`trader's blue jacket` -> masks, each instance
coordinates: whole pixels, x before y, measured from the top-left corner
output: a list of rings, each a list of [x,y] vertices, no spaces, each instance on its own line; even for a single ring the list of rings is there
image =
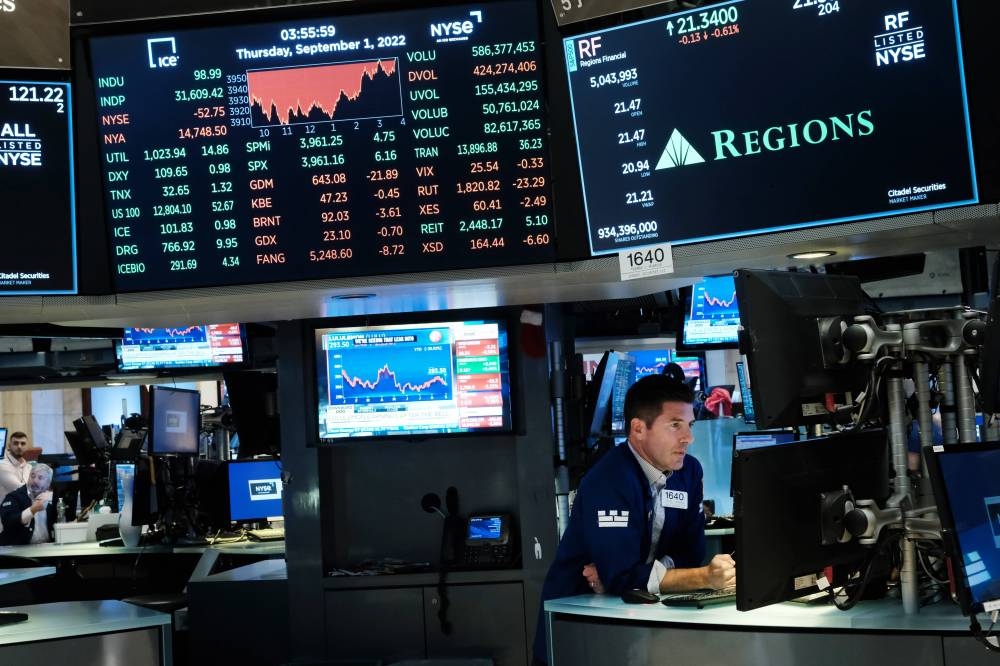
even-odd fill
[[[628,445],[624,443],[606,453],[585,476],[576,495],[568,524],[542,588],[542,601],[592,592],[581,572],[586,564],[594,563],[607,594],[618,595],[626,589],[637,588],[646,589],[653,564],[646,561],[650,546],[653,501],[648,480]],[[703,470],[699,460],[687,454],[682,468],[669,476],[664,490],[687,492],[686,509],[665,507],[664,523],[655,553],[656,560],[669,555],[677,568],[701,567],[705,556],[705,521],[702,509],[703,489]],[[541,610],[534,646],[534,655],[538,661],[547,661],[543,618],[545,613]]]

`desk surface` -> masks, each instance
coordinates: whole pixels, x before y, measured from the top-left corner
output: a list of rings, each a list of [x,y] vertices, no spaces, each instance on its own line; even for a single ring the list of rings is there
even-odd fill
[[[626,604],[615,596],[590,594],[546,601],[544,607],[546,612],[629,621],[697,625],[710,625],[716,628],[758,627],[825,630],[874,631],[908,631],[969,633],[969,619],[962,616],[957,606],[949,603],[939,604],[923,608],[919,614],[906,616],[899,601],[888,599],[862,602],[849,611],[842,611],[831,605],[813,606],[789,602],[745,612],[737,611],[734,603],[716,604],[701,609],[682,607],[667,607],[659,603],[642,605]]]
[[[39,641],[167,626],[171,624],[171,615],[114,600],[97,601],[74,601],[20,606],[15,609],[28,613],[29,619],[23,622],[0,627],[0,645],[9,645]]]
[[[197,582],[199,583],[238,582],[274,580],[287,580],[287,568],[285,560],[273,559],[255,562],[250,564],[207,576]]]
[[[16,568],[8,569],[0,569],[0,585],[12,584],[50,575],[54,575],[56,571],[55,567],[47,566],[41,567]]]
[[[0,546],[0,553],[41,559],[50,558],[100,556],[143,553],[150,554],[190,553],[199,554],[211,549],[232,554],[243,553],[257,555],[283,554],[285,549],[285,541],[265,542],[245,542],[194,546],[186,545],[155,545],[131,547],[116,546],[112,547],[102,547],[96,542],[86,542],[67,544],[46,543],[20,546]]]

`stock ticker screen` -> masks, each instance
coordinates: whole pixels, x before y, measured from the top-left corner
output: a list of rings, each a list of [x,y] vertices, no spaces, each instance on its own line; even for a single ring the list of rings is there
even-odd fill
[[[34,80],[0,80],[0,194],[11,233],[6,234],[0,254],[0,295],[61,294],[77,294],[74,166],[72,145],[71,90],[68,83]]]
[[[130,291],[467,268],[551,261],[555,255],[537,3],[514,0],[485,4],[119,36],[95,36],[90,41],[105,192],[104,196],[117,290]]]
[[[564,39],[564,46],[592,254],[603,254],[662,242],[689,243],[967,204],[978,203],[956,4],[947,0],[904,0],[898,3],[801,0],[737,0]]]

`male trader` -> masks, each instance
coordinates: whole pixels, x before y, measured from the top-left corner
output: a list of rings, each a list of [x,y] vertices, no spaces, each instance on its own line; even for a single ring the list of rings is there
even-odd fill
[[[30,447],[27,435],[23,432],[17,431],[10,435],[6,445],[6,449],[2,459],[0,459],[0,500],[8,494],[27,483],[31,467],[30,462],[24,458],[24,454]]]
[[[37,464],[32,467],[27,483],[9,494],[0,503],[0,521],[3,525],[3,531],[0,535],[0,545],[23,545],[31,543],[42,543],[50,540],[50,528],[54,523],[54,508],[52,504],[52,493],[49,489],[53,473],[51,468],[45,464]]]
[[[701,566],[705,556],[702,465],[686,452],[693,440],[693,390],[684,382],[682,371],[643,377],[630,387],[625,398],[624,413],[629,440],[607,452],[583,478],[576,496],[568,525],[543,585],[542,600],[596,592],[618,595],[627,589],[640,588],[653,593],[685,591],[706,588],[721,589],[735,585],[735,563],[729,555],[716,555],[708,565]],[[533,648],[536,663],[548,662],[542,611]]]

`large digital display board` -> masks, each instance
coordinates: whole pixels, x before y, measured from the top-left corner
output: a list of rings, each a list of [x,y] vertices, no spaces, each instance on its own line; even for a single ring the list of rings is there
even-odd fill
[[[907,0],[895,2],[737,0],[565,39],[564,43],[592,254],[601,254],[663,242],[688,243],[953,206],[978,202],[956,8],[953,0]]]
[[[131,291],[479,267],[549,261],[555,257],[537,7],[534,2],[515,0],[384,13],[90,38],[104,176],[106,216],[111,237],[117,290]]]
[[[0,249],[0,295],[61,294],[77,294],[74,164],[72,146],[71,91],[68,83],[34,80],[0,80],[0,199],[3,203],[8,232]]]

